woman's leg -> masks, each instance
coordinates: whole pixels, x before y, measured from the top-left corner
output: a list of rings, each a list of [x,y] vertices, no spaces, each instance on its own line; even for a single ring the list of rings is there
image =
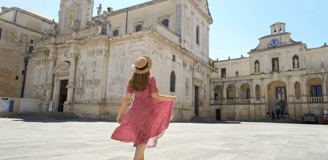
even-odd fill
[[[147,145],[148,144],[141,144],[136,147],[136,151],[135,155],[134,160],[142,160],[143,158],[144,152]]]

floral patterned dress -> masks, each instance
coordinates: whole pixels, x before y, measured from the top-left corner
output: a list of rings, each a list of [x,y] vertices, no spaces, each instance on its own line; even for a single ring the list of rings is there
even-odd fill
[[[147,144],[146,148],[156,147],[158,139],[163,135],[165,131],[169,126],[170,122],[173,117],[174,111],[174,102],[169,100],[165,101],[156,100],[156,99],[152,97],[152,94],[159,91],[156,86],[156,82],[154,76],[150,76],[149,82],[151,87],[141,92],[134,91],[128,84],[126,92],[130,93],[134,93],[135,97],[130,107],[124,116],[121,125],[115,129],[111,137],[111,139],[117,140],[126,143],[133,142],[135,147],[141,144]]]

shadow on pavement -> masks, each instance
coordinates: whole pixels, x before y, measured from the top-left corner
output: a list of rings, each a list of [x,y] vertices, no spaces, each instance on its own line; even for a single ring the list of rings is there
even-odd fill
[[[73,122],[108,122],[117,123],[117,121],[115,120],[105,120],[87,119],[72,119],[68,120],[52,119],[37,119],[29,118],[31,119],[17,118],[6,118],[8,119],[12,119],[12,121],[16,121],[33,122],[51,123],[56,123]],[[169,123],[184,123],[182,124],[189,123],[206,124],[241,124],[240,122],[230,121],[225,121],[207,122],[202,122],[198,121],[190,122],[172,121]]]

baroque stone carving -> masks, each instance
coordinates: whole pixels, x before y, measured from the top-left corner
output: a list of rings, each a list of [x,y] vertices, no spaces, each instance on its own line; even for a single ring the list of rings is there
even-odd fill
[[[320,66],[322,67],[320,68],[323,68],[325,67],[325,65],[322,61]]]
[[[53,72],[54,74],[59,73],[69,72],[69,64],[66,62],[62,62],[58,64],[55,68]]]
[[[188,96],[189,96],[189,80],[190,79],[186,78],[186,91],[185,95]]]

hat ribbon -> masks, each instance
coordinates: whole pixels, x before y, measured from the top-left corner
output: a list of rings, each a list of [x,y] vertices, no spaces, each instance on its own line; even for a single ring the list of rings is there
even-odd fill
[[[146,66],[142,68],[135,67],[137,68],[137,69],[142,71],[146,69],[147,67],[148,69],[148,61],[146,65]]]

